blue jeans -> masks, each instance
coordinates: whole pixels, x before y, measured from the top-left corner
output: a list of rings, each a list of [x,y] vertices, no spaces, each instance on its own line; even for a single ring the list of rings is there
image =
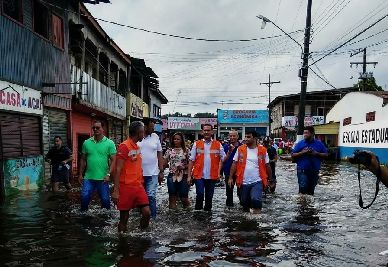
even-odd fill
[[[212,200],[213,198],[216,181],[209,179],[195,179],[196,193],[196,199],[195,210],[200,210],[204,209],[206,211],[211,211],[212,207]],[[203,209],[203,202],[205,198],[205,205]]]
[[[303,170],[299,169],[298,168],[297,173],[299,188],[299,193],[304,194],[310,195],[314,195],[314,191],[319,179],[319,170]]]
[[[101,203],[102,208],[110,209],[110,200],[109,183],[101,180],[96,180],[84,179],[83,182],[81,192],[81,211],[87,211],[90,202],[94,191],[97,190],[99,197],[100,197]]]
[[[167,178],[167,183],[169,196],[178,196],[181,198],[188,198],[189,187],[187,181],[187,175],[184,175],[183,179],[179,182],[175,181],[174,183],[173,179],[173,175],[174,174],[170,173]]]
[[[152,176],[144,176],[144,187],[146,191],[149,201],[150,208],[151,212],[151,217],[155,219],[156,217],[156,194],[158,183],[158,175],[154,175]]]
[[[246,185],[243,184],[241,187],[241,200],[244,211],[249,211],[250,208],[257,209],[261,209],[262,207],[262,194],[263,188],[262,183],[263,182],[260,181]]]

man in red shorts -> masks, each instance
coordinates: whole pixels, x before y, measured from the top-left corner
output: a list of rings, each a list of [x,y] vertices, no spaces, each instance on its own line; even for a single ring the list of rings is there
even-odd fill
[[[117,152],[116,167],[114,183],[114,190],[112,194],[112,199],[117,205],[118,210],[120,210],[120,221],[118,227],[119,232],[126,232],[129,215],[129,211],[135,208],[139,208],[141,212],[140,228],[144,229],[148,227],[151,213],[150,211],[148,197],[143,186],[144,182],[142,170],[142,159],[140,149],[136,143],[144,138],[144,124],[138,120],[130,124],[129,129],[129,138],[120,145]]]

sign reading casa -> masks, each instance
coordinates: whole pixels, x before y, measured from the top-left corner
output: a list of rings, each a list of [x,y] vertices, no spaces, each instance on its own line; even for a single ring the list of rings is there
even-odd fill
[[[34,114],[43,115],[43,105],[41,96],[41,92],[33,89],[18,85],[2,81],[0,81],[0,109]]]

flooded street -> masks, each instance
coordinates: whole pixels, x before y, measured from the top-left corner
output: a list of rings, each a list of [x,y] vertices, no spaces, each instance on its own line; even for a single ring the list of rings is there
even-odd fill
[[[0,266],[182,266],[387,266],[388,256],[381,252],[388,250],[388,228],[386,223],[388,218],[388,190],[383,187],[374,205],[369,210],[362,210],[358,205],[358,189],[356,168],[345,164],[325,164],[321,173],[321,179],[316,191],[315,199],[300,200],[297,195],[297,181],[294,164],[282,160],[278,165],[278,185],[276,194],[268,196],[264,201],[263,215],[243,214],[238,205],[230,209],[225,208],[225,198],[224,187],[216,187],[213,212],[169,211],[167,189],[165,185],[159,187],[158,198],[159,214],[157,220],[152,222],[150,229],[144,233],[138,230],[138,213],[132,212],[129,232],[126,236],[118,237],[116,226],[119,214],[116,210],[100,211],[98,202],[94,202],[90,211],[84,215],[79,212],[78,190],[65,194],[54,196],[50,193],[37,193],[23,194],[10,200],[0,211]],[[374,193],[374,177],[364,177],[363,189],[365,193],[364,202],[369,203]],[[193,199],[195,191],[193,187],[189,195]]]

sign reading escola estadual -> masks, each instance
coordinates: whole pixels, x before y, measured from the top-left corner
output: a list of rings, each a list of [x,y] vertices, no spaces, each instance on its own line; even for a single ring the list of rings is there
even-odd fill
[[[39,115],[43,115],[43,105],[42,101],[41,92],[30,88],[3,81],[0,81],[0,109],[25,113],[35,114]]]

